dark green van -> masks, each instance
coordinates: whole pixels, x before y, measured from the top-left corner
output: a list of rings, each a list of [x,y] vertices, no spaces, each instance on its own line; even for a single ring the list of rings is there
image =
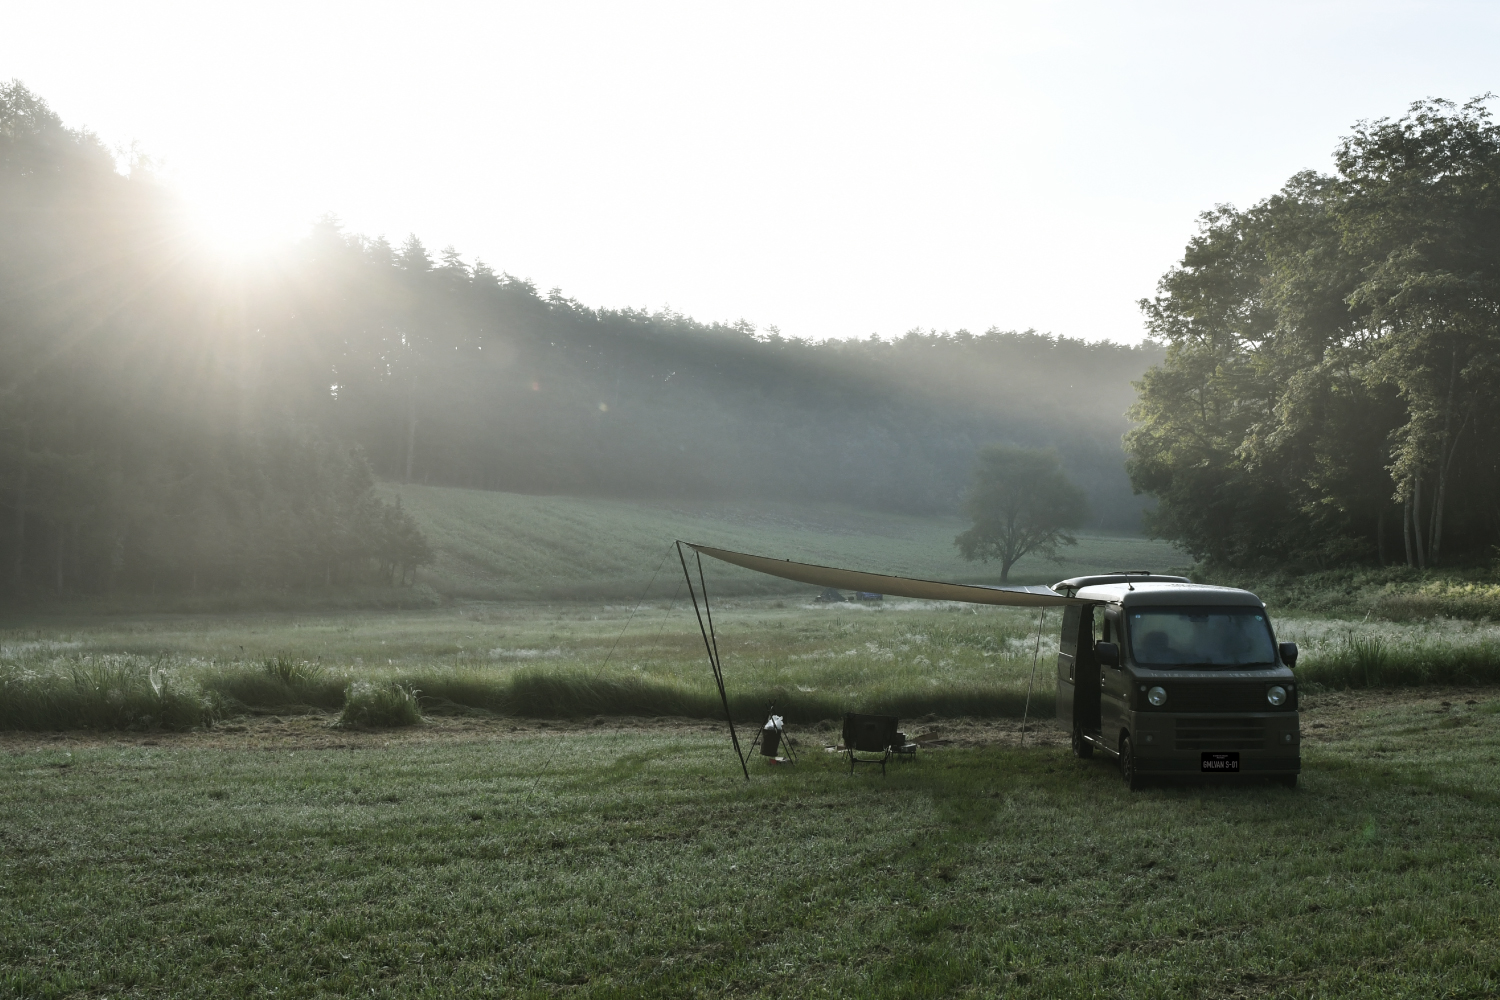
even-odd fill
[[[1300,735],[1294,672],[1296,644],[1277,642],[1263,602],[1246,590],[1192,584],[1186,578],[1131,573],[1077,578],[1056,583],[1052,589],[1091,602],[1065,609],[1057,666],[1057,719],[1071,730],[1073,751],[1084,759],[1099,751],[1116,758],[1131,789],[1151,777],[1201,777],[1215,781],[1267,778],[1295,788],[1300,770]]]

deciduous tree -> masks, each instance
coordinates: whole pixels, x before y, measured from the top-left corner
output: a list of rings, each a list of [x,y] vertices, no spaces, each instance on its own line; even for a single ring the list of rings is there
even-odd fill
[[[963,502],[963,509],[973,525],[954,539],[965,559],[987,561],[994,559],[1000,563],[1002,581],[1007,581],[1012,567],[1023,556],[1034,553],[1055,560],[1059,546],[1076,544],[1076,538],[1066,531],[1083,523],[1087,507],[1084,493],[1065,476],[1056,452],[992,444],[981,451],[976,464],[973,483]]]

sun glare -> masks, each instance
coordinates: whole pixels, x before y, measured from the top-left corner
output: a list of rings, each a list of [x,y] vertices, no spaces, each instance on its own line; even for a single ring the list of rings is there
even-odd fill
[[[283,222],[271,208],[237,192],[190,192],[184,196],[191,229],[203,243],[219,254],[234,257],[256,256],[265,253],[288,238]]]

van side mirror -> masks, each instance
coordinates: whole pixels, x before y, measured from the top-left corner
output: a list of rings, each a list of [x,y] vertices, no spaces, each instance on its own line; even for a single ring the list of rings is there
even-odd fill
[[[1283,642],[1279,644],[1279,651],[1281,660],[1286,666],[1294,668],[1297,662],[1299,652],[1297,644],[1293,642]]]
[[[1120,665],[1120,651],[1118,645],[1112,642],[1099,641],[1095,645],[1094,650],[1096,659],[1100,665],[1107,666],[1118,669]]]

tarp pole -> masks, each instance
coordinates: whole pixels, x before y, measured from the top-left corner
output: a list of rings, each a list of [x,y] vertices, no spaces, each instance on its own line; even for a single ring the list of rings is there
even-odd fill
[[[682,548],[682,543],[679,539],[676,543],[680,561],[689,590],[705,647],[721,698],[729,727],[734,748],[742,766],[745,778],[749,780],[748,766],[738,740],[727,699],[727,694],[723,680],[722,669],[717,657],[716,636],[711,636],[711,610],[709,619],[710,625],[706,627],[703,616],[700,612],[690,572],[686,564]],[[702,576],[701,557],[698,557],[700,581],[703,585],[705,610],[708,606],[708,597],[706,587]]]
[[[695,556],[700,583],[700,588],[704,597],[704,610],[708,625],[708,632],[712,645],[712,653],[721,692],[723,688],[722,671],[722,662],[717,648],[716,635],[712,619],[711,608],[701,561],[701,554],[695,552]]]
[[[1031,699],[1039,656],[1039,651],[1046,608],[1043,607],[1039,616],[1033,662],[1023,716],[1023,722],[1020,745],[1024,748],[1029,717],[1029,703]]]

